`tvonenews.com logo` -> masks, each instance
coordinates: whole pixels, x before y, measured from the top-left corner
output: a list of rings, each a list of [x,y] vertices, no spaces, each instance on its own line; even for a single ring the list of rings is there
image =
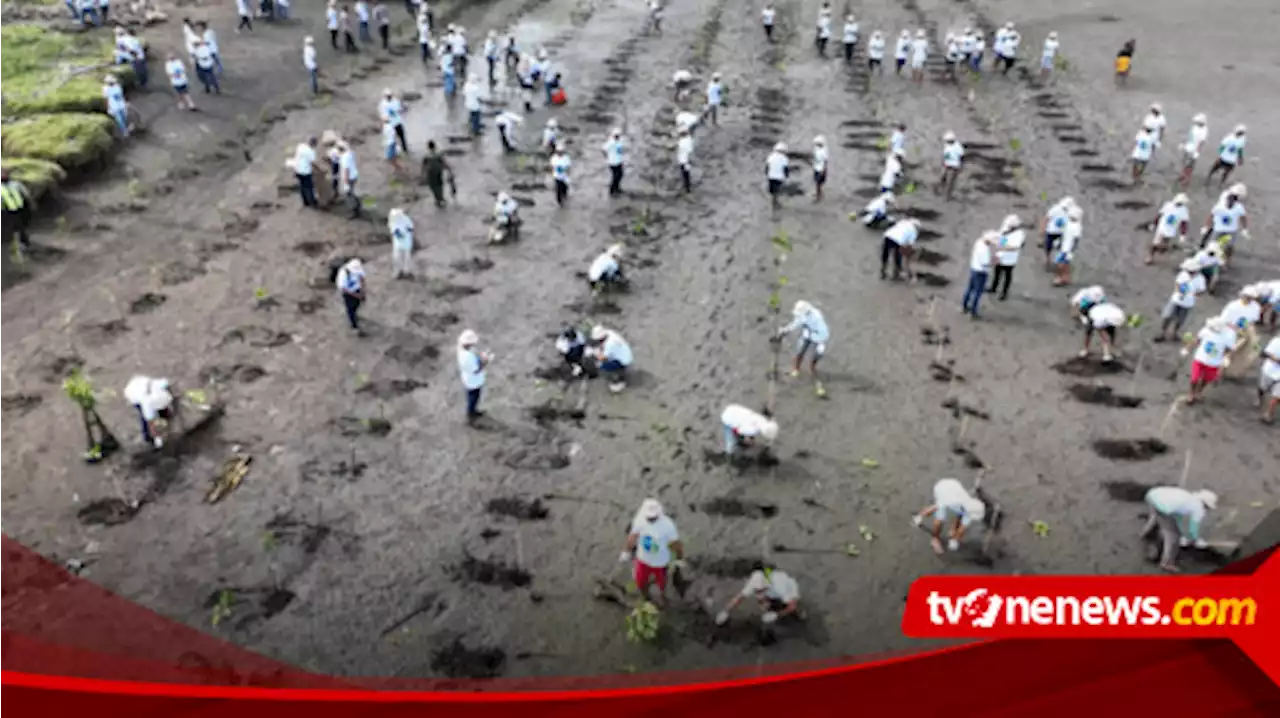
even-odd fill
[[[991,629],[997,626],[1101,626],[1253,626],[1257,616],[1257,604],[1253,598],[1185,596],[1168,603],[1160,596],[1088,596],[1062,595],[1052,596],[1004,595],[978,587],[961,596],[946,595],[936,590],[928,592],[926,599],[929,622],[935,626],[969,626],[980,629]]]

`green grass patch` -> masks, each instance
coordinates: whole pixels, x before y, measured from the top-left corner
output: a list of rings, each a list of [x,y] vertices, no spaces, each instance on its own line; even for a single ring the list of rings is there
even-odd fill
[[[80,169],[104,157],[111,149],[114,142],[113,132],[114,122],[106,114],[60,113],[58,114],[36,115],[5,124],[0,130],[0,147],[7,158],[23,158],[43,160],[55,163],[68,171]]]
[[[105,111],[105,102],[102,96],[103,77],[112,71],[126,88],[133,86],[134,78],[131,66],[96,67],[112,62],[112,47],[109,41],[84,34],[74,36],[30,25],[5,25],[0,28],[0,41],[4,49],[0,56],[0,73],[5,78],[0,93],[5,116],[69,112]]]
[[[26,187],[32,198],[38,200],[50,189],[66,178],[66,172],[56,163],[44,160],[27,158],[5,157],[0,163],[12,178],[22,182]]]

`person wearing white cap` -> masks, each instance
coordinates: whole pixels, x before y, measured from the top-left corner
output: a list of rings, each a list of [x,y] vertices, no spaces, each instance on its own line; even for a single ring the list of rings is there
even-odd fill
[[[497,34],[495,30],[490,30],[487,35],[483,49],[488,68],[488,83],[491,87],[496,84],[496,68],[499,58],[499,47]]]
[[[900,34],[895,43],[895,74],[899,76],[909,57],[912,44],[912,32],[908,29],[904,29]]]
[[[1280,406],[1280,335],[1276,335],[1268,343],[1261,353],[1262,361],[1259,378],[1258,393],[1258,404],[1262,412],[1260,418],[1264,423],[1270,424],[1274,422],[1277,407]]]
[[[468,76],[469,56],[469,45],[464,28],[457,26],[453,30],[449,38],[452,53],[458,66],[458,73],[463,76]]]
[[[664,607],[668,566],[682,571],[685,564],[683,559],[684,551],[676,525],[664,512],[661,504],[656,498],[645,499],[630,526],[624,550],[619,558],[621,562],[632,561],[634,581],[643,599],[650,600],[649,583],[657,583],[658,593],[655,603]]]
[[[911,60],[912,78],[918,84],[922,84],[924,77],[924,65],[927,59],[929,50],[929,43],[924,29],[919,29],[916,34],[915,38],[911,43]]]
[[[777,422],[770,415],[756,412],[742,405],[730,404],[723,411],[720,418],[722,423],[725,453],[730,456],[735,455],[739,449],[747,449],[761,440],[766,446],[776,440],[779,428]]]
[[[1246,362],[1251,363],[1253,357],[1248,357],[1251,348],[1257,343],[1255,326],[1261,319],[1261,305],[1259,301],[1259,288],[1255,285],[1247,285],[1239,291],[1237,299],[1230,301],[1219,314],[1233,334],[1232,349],[1235,357],[1247,357]]]
[[[633,355],[631,347],[616,331],[608,329],[600,325],[596,325],[592,329],[590,336],[592,341],[600,345],[587,351],[598,360],[599,369],[610,377],[609,390],[615,394],[624,390],[626,386],[626,373],[633,361]]]
[[[349,145],[344,142],[338,145],[339,161],[340,190],[348,199],[352,207],[351,219],[359,218],[361,214],[362,202],[356,192],[356,186],[359,176],[355,154]],[[388,143],[388,149],[394,151],[394,144]]]
[[[1141,128],[1151,131],[1154,138],[1154,147],[1159,147],[1162,141],[1164,131],[1167,125],[1167,119],[1163,112],[1162,106],[1158,103],[1154,103],[1150,106],[1148,114],[1143,119]]]
[[[1153,131],[1147,127],[1143,127],[1138,132],[1134,139],[1135,144],[1131,154],[1131,177],[1135,183],[1139,181],[1152,157],[1157,141]]]
[[[961,56],[964,63],[971,66],[973,54],[976,48],[976,38],[973,28],[969,27],[965,27],[960,34],[959,39]]]
[[[494,229],[490,237],[490,242],[495,244],[504,242],[508,240],[517,241],[519,237],[519,230],[521,222],[518,212],[520,206],[507,192],[499,192],[496,199],[494,209]]]
[[[1204,275],[1200,272],[1200,266],[1194,257],[1183,261],[1175,278],[1175,289],[1162,311],[1161,315],[1162,321],[1160,335],[1155,338],[1157,342],[1170,340],[1180,335],[1190,311],[1194,308],[1197,296],[1207,290],[1207,286]]]
[[[383,88],[383,98],[380,102],[378,108],[379,117],[392,126],[395,136],[403,153],[408,154],[408,146],[403,121],[403,105],[401,101],[390,88]]]
[[[912,218],[902,218],[897,221],[883,234],[880,271],[880,279],[887,279],[888,260],[892,257],[894,264],[893,280],[898,281],[904,269],[904,259],[909,257],[918,239],[919,233],[919,220]],[[908,261],[905,268],[907,277],[912,279],[913,275]],[[892,193],[886,193],[888,197],[892,198]]]
[[[196,110],[195,105],[190,95],[189,81],[185,66],[176,53],[171,53],[165,65],[165,71],[175,92],[179,109]]]
[[[1004,67],[1002,73],[1006,75],[1014,66],[1016,62],[1016,53],[1021,40],[1020,34],[1015,29],[1013,22],[1007,22],[1003,29],[1002,34],[998,34],[995,46],[997,64],[1003,63]]]
[[[1228,180],[1233,172],[1244,160],[1244,153],[1247,137],[1247,128],[1243,123],[1235,127],[1232,133],[1224,137],[1219,147],[1217,159],[1206,177],[1205,183],[1206,187],[1216,172],[1222,171],[1222,176],[1219,183],[1220,188]]]
[[[389,211],[388,218],[388,228],[391,235],[393,248],[392,259],[393,275],[396,279],[412,276],[413,272],[412,259],[412,253],[414,246],[414,222],[402,208],[394,208]]]
[[[554,183],[556,200],[559,207],[563,207],[569,196],[571,160],[561,144],[557,143],[554,148],[551,158],[552,179]]]
[[[969,62],[971,71],[976,73],[981,71],[982,63],[984,56],[986,47],[986,43],[983,31],[980,29],[975,29],[973,33],[973,48]]]
[[[1154,227],[1154,236],[1144,261],[1147,265],[1153,263],[1156,253],[1167,252],[1175,237],[1180,245],[1185,242],[1189,224],[1189,212],[1187,206],[1189,200],[1186,194],[1180,193],[1170,201],[1164,204],[1153,221]]]
[[[1207,511],[1217,509],[1218,497],[1214,492],[1207,490],[1191,492],[1177,486],[1156,486],[1146,492],[1144,500],[1149,509],[1149,518],[1139,537],[1145,538],[1159,526],[1163,545],[1160,556],[1160,568],[1171,573],[1180,572],[1175,563],[1179,547],[1193,546],[1204,549],[1209,545],[1200,535],[1200,528]]]
[[[886,42],[883,34],[880,30],[876,30],[871,35],[868,44],[867,52],[868,60],[868,72],[874,71],[880,74],[884,73],[882,64],[886,49]]]
[[[969,278],[962,305],[962,310],[974,319],[978,319],[980,301],[986,289],[992,263],[992,255],[999,243],[1000,237],[999,232],[987,231],[975,241],[971,250]]]
[[[1196,253],[1192,258],[1200,268],[1200,272],[1204,277],[1207,284],[1206,293],[1213,294],[1220,275],[1222,247],[1215,243],[1211,243]]]
[[[825,52],[831,36],[831,17],[832,11],[829,2],[824,0],[817,19],[816,27],[815,46],[820,56],[825,57]]]
[[[698,115],[683,109],[677,108],[675,112],[675,126],[678,133],[682,128],[692,133],[700,123],[701,119]]]
[[[649,0],[649,12],[650,24],[652,31],[655,35],[662,35],[663,6],[661,0]]]
[[[1043,246],[1045,257],[1045,267],[1047,268],[1051,265],[1055,251],[1068,223],[1068,209],[1075,204],[1074,199],[1068,196],[1063,198],[1050,207],[1042,221],[1041,228],[1043,235]]]
[[[792,321],[778,329],[776,335],[779,339],[798,329],[799,333],[799,340],[793,359],[790,376],[795,378],[800,376],[801,366],[806,355],[812,350],[810,361],[810,372],[816,382],[818,378],[816,367],[818,363],[825,354],[826,345],[830,338],[830,332],[822,312],[808,302],[801,299],[794,304]],[[818,393],[821,397],[825,392],[818,383]]]
[[[365,296],[365,273],[362,261],[358,258],[352,258],[340,267],[336,273],[334,280],[342,298],[347,317],[352,330],[358,334],[362,335],[359,325],[358,312]]]
[[[614,127],[611,132],[609,138],[602,146],[601,150],[609,167],[611,178],[608,191],[610,197],[622,194],[621,184],[624,177],[624,164],[626,149],[626,144],[623,137],[621,128]]]
[[[693,81],[693,75],[689,70],[681,68],[674,72],[673,76],[674,98],[675,102],[682,102],[687,95],[690,87]]]
[[[962,539],[969,525],[976,520],[980,522],[985,518],[986,508],[984,502],[969,493],[958,479],[944,478],[935,483],[933,490],[933,503],[923,508],[913,519],[913,524],[918,527],[923,525],[925,518],[933,516],[931,544],[935,552],[940,555],[944,552],[941,537],[943,525],[950,518],[954,517],[950,528],[947,549],[954,551],[958,550]]]
[[[949,78],[954,80],[956,77],[956,64],[962,59],[961,48],[961,36],[952,31],[948,31],[944,39],[944,59],[946,67],[946,73]]]
[[[1188,132],[1188,137],[1182,147],[1183,165],[1179,181],[1183,188],[1187,187],[1192,177],[1194,168],[1208,134],[1206,114],[1198,113],[1193,118],[1191,127]]]
[[[477,333],[470,329],[462,331],[458,339],[457,361],[463,386],[466,392],[466,415],[468,423],[472,424],[485,414],[478,408],[485,380],[485,369],[493,360],[493,354],[475,348],[479,340]]]
[[[786,153],[788,148],[785,143],[778,142],[766,159],[766,167],[767,185],[773,208],[777,209],[780,205],[779,198],[782,186],[789,175],[789,160]]]
[[[1076,292],[1069,301],[1070,311],[1078,317],[1083,325],[1088,323],[1088,315],[1093,306],[1103,304],[1108,301],[1104,288],[1098,285],[1094,285],[1082,289]]]
[[[368,43],[372,42],[372,38],[369,30],[370,24],[370,10],[368,2],[364,0],[357,0],[354,7],[358,22],[359,37],[361,42]]]
[[[944,146],[942,154],[942,172],[939,183],[935,190],[935,194],[945,187],[947,200],[951,199],[955,184],[962,167],[965,150],[953,132],[947,131],[944,135]]]
[[[1087,312],[1083,347],[1079,354],[1082,359],[1089,355],[1092,336],[1097,332],[1102,344],[1102,361],[1110,363],[1114,358],[1114,351],[1117,335],[1117,328],[1123,325],[1126,319],[1125,312],[1117,305],[1108,302],[1093,305]]]
[[[587,273],[587,277],[593,292],[598,292],[608,287],[626,281],[619,261],[625,248],[622,244],[614,244],[594,259]]]
[[[371,21],[377,27],[381,43],[381,47],[385,51],[389,50],[390,15],[387,9],[381,0],[375,0],[371,13]]]
[[[894,217],[888,213],[896,201],[893,192],[882,192],[880,195],[870,201],[861,212],[860,219],[866,226],[874,228],[886,224],[895,224]]]
[[[996,254],[996,263],[992,283],[988,291],[994,293],[1000,290],[1001,280],[1005,280],[999,295],[999,301],[1006,301],[1012,282],[1013,274],[1020,256],[1020,251],[1025,241],[1025,235],[1020,217],[1011,213],[1002,220]]]
[[[905,149],[892,147],[886,155],[884,168],[879,181],[879,189],[881,193],[892,192],[901,178],[903,173],[902,159],[905,155]]]
[[[106,103],[107,113],[116,123],[122,137],[128,138],[129,134],[128,105],[124,97],[123,89],[119,84],[114,74],[107,74],[104,79],[102,94]]]
[[[859,26],[854,15],[849,13],[845,18],[842,35],[846,63],[852,63],[855,52],[859,34]]]
[[[761,12],[761,19],[767,41],[773,43],[773,32],[776,16],[776,10],[773,8],[772,3],[766,2]]]
[[[718,124],[718,109],[722,105],[724,89],[722,83],[720,72],[713,73],[706,89],[707,107],[706,113],[710,116],[711,121],[713,125]]]
[[[447,101],[452,101],[455,95],[457,87],[457,67],[451,45],[447,38],[441,41],[438,62],[441,73],[444,94]]]
[[[463,91],[465,108],[468,112],[470,133],[474,136],[480,134],[482,130],[482,102],[486,94],[485,89],[473,74],[467,78]]]
[[[543,149],[549,153],[554,153],[559,143],[559,127],[556,118],[549,118],[546,123],[543,131],[541,145]]]
[[[1083,211],[1078,205],[1074,204],[1067,209],[1067,223],[1058,244],[1054,260],[1056,275],[1053,281],[1053,286],[1065,286],[1071,282],[1071,267],[1074,260],[1074,253],[1083,232]]]
[[[1048,78],[1054,68],[1056,57],[1058,52],[1059,44],[1058,36],[1056,32],[1050,32],[1046,38],[1043,46],[1040,67],[1040,72],[1042,81]]]
[[[815,203],[823,198],[823,188],[827,179],[827,171],[829,160],[829,151],[824,137],[820,135],[813,139],[813,150],[811,163],[813,170],[813,178],[815,186]]]
[[[140,419],[143,441],[157,448],[163,447],[162,426],[161,420],[171,417],[173,398],[169,390],[169,382],[165,379],[155,379],[137,374],[127,384],[123,393],[124,398],[136,409]]]
[[[1210,244],[1218,245],[1222,251],[1224,265],[1228,264],[1233,252],[1236,234],[1249,238],[1247,212],[1243,202],[1246,192],[1244,185],[1237,183],[1225,192],[1214,206],[1201,231],[1201,249]]]
[[[509,153],[516,150],[514,138],[515,127],[523,123],[523,118],[519,115],[507,110],[503,110],[494,118],[494,123],[498,130],[500,139],[505,153]]]
[[[303,64],[308,73],[311,88],[313,95],[318,95],[319,91],[318,76],[318,68],[317,53],[314,44],[314,39],[310,36],[304,37],[303,60]]]
[[[779,620],[788,616],[800,617],[799,610],[800,594],[797,581],[786,573],[761,561],[756,561],[745,585],[716,617],[716,625],[723,625],[727,623],[731,612],[739,605],[744,598],[755,598],[762,611],[761,622],[766,626],[770,626]]]
[[[1225,319],[1219,315],[1209,319],[1204,326],[1182,351],[1183,357],[1194,351],[1190,375],[1190,386],[1186,404],[1190,405],[1195,403],[1201,398],[1206,387],[1210,384],[1218,380],[1222,369],[1229,364],[1236,337]]]
[[[431,36],[431,22],[426,12],[420,11],[416,19],[416,23],[421,60],[424,64],[432,57],[431,48],[432,39]],[[334,49],[337,49],[336,42],[334,38]],[[336,31],[332,31],[334,35],[336,39]]]
[[[691,132],[686,128],[679,128],[678,133],[677,148],[677,163],[680,169],[683,187],[686,194],[691,193],[693,185],[691,160],[695,145]]]

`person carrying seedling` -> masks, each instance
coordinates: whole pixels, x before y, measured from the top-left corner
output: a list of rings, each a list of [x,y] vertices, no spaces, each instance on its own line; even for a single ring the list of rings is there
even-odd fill
[[[608,287],[613,286],[625,281],[622,269],[619,262],[624,249],[623,244],[614,244],[604,252],[597,256],[590,266],[587,275],[593,293],[599,293]]]
[[[958,479],[951,478],[942,478],[933,487],[933,504],[925,507],[912,519],[913,524],[918,527],[922,526],[925,518],[932,516],[933,520],[931,545],[936,554],[940,555],[944,553],[941,535],[944,522],[953,517],[947,549],[956,552],[968,527],[974,521],[982,521],[985,515],[986,507],[982,501],[969,493]]]
[[[776,439],[779,428],[777,423],[769,415],[756,412],[742,405],[730,404],[722,411],[721,418],[726,456],[733,456],[741,449],[745,450],[759,443],[769,445]]]
[[[810,372],[814,379],[817,393],[820,397],[825,395],[825,390],[818,378],[816,367],[825,353],[826,345],[830,337],[830,331],[822,313],[810,303],[800,299],[793,307],[793,318],[791,322],[777,330],[776,336],[780,339],[796,330],[800,330],[796,353],[793,358],[791,377],[796,378],[800,376],[801,366],[806,355],[812,350],[810,361]]]
[[[1117,328],[1123,325],[1126,320],[1126,315],[1120,307],[1111,303],[1093,305],[1088,311],[1085,327],[1084,342],[1083,347],[1079,354],[1082,359],[1089,355],[1091,340],[1095,332],[1099,335],[1103,350],[1102,361],[1110,363],[1114,358],[1114,346],[1116,342]]]
[[[1175,279],[1175,289],[1162,311],[1162,322],[1160,334],[1153,340],[1159,342],[1171,340],[1179,335],[1192,308],[1194,308],[1197,296],[1206,291],[1207,285],[1199,264],[1193,257],[1184,260]]]
[[[173,398],[169,390],[170,385],[168,379],[155,379],[137,374],[129,381],[124,390],[123,396],[136,410],[140,418],[143,440],[158,449],[164,445],[163,435],[164,420],[172,417]]]
[[[951,199],[956,181],[962,168],[965,150],[953,132],[947,131],[944,135],[943,166],[939,184],[934,194],[945,188],[946,198]]]
[[[1201,249],[1211,243],[1219,245],[1222,251],[1224,265],[1228,264],[1233,252],[1236,234],[1249,238],[1247,212],[1243,202],[1247,192],[1245,185],[1237,183],[1225,192],[1213,208],[1201,231]]]
[[[1216,509],[1218,498],[1214,492],[1207,490],[1192,492],[1173,486],[1158,486],[1149,490],[1143,498],[1149,509],[1149,518],[1140,535],[1144,539],[1159,526],[1162,542],[1162,549],[1160,555],[1160,566],[1165,572],[1176,573],[1180,572],[1175,563],[1179,547],[1193,546],[1197,548],[1208,548],[1208,543],[1200,537],[1200,528],[1207,511]]]
[[[658,594],[654,602],[661,607],[666,605],[667,567],[682,571],[685,566],[683,546],[675,523],[664,514],[662,505],[657,499],[649,498],[643,502],[630,527],[624,550],[618,559],[622,562],[632,561],[633,565],[633,578],[642,597],[648,601],[650,597],[649,584],[657,583]]]
[[[758,560],[753,566],[752,572],[742,590],[716,616],[716,625],[724,625],[728,622],[731,612],[746,598],[755,598],[762,611],[761,622],[767,627],[788,616],[801,617],[799,606],[800,594],[797,581],[785,572]]]

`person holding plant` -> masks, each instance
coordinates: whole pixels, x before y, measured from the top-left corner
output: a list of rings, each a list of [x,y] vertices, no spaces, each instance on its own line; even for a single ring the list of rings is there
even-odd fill
[[[755,598],[762,611],[761,621],[765,626],[769,626],[788,616],[801,617],[799,609],[800,594],[797,581],[786,573],[762,562],[757,561],[742,591],[734,597],[716,617],[716,625],[725,625],[728,621],[730,613],[746,598]]]
[[[7,244],[15,234],[21,248],[26,249],[30,247],[30,241],[27,229],[31,215],[31,201],[29,193],[24,184],[11,178],[8,170],[3,170],[0,176],[0,194],[3,200],[3,212],[4,238]]]
[[[911,520],[916,527],[922,526],[925,518],[933,516],[931,545],[936,554],[940,555],[944,553],[941,534],[944,523],[953,517],[947,549],[951,551],[957,551],[968,526],[974,521],[982,521],[985,515],[986,507],[983,501],[969,493],[960,481],[954,478],[942,478],[933,487],[933,503],[925,507]]]
[[[164,442],[162,437],[163,427],[161,420],[171,418],[172,412],[173,398],[169,391],[169,382],[165,379],[155,379],[137,374],[128,382],[123,393],[124,398],[134,406],[140,418],[143,440],[158,449],[162,447]]]
[[[620,562],[632,561],[634,581],[642,597],[649,600],[649,583],[657,583],[658,595],[655,603],[662,607],[666,605],[665,593],[668,566],[681,570],[686,565],[683,559],[684,549],[676,526],[672,520],[664,514],[662,505],[657,499],[645,499],[631,524],[624,551],[620,555]]]

